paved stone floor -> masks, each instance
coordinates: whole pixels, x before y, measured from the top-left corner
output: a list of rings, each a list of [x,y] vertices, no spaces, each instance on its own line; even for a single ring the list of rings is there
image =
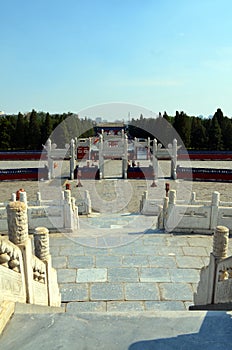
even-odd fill
[[[125,229],[121,230],[112,230],[104,228],[95,235],[92,233],[96,230],[84,227],[84,233],[80,230],[77,237],[60,234],[50,235],[50,242],[53,265],[57,270],[59,283],[62,295],[62,302],[67,304],[67,310],[75,312],[82,311],[131,311],[186,310],[193,304],[193,295],[196,289],[200,274],[200,270],[203,266],[208,264],[209,256],[212,249],[212,236],[202,235],[191,235],[163,233],[155,230],[155,220],[152,226],[143,233],[136,234],[135,226],[134,231]],[[232,245],[230,240],[229,254],[232,254]],[[140,215],[139,219],[147,219]],[[85,219],[81,220],[80,226]]]

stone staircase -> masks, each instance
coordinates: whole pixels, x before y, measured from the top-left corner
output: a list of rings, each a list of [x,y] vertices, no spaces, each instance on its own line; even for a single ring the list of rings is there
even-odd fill
[[[212,236],[162,234],[151,226],[145,233],[133,234],[117,228],[107,235],[100,226],[96,229],[96,221],[92,221],[88,232],[85,227],[83,234],[77,237],[60,234],[50,235],[50,244],[53,266],[57,268],[58,280],[62,297],[62,308],[18,304],[11,310],[12,318],[5,328],[0,338],[0,349],[13,350],[17,348],[21,350],[68,349],[88,350],[99,349],[116,350],[186,349],[195,350],[199,348],[212,350],[225,349],[232,349],[232,337],[231,333],[232,319],[232,312],[218,311],[188,311],[188,307],[193,304],[193,294],[199,281],[201,267],[207,264],[212,245]],[[90,230],[93,224],[95,234]],[[228,250],[231,252],[231,242]]]
[[[0,339],[0,343],[1,349],[8,350],[20,349],[21,350],[67,349],[74,350],[91,350],[95,349],[104,350],[143,350],[184,349],[193,350],[202,349],[219,350],[217,349],[230,350],[232,347],[232,337],[231,332],[232,318],[232,313],[221,312],[185,311],[171,311],[137,312],[133,311],[121,313],[117,312],[101,313],[97,312],[87,313],[69,311],[65,312],[57,312],[44,308],[38,312],[36,308],[29,310],[21,306],[17,306],[16,311],[11,321],[5,329]]]

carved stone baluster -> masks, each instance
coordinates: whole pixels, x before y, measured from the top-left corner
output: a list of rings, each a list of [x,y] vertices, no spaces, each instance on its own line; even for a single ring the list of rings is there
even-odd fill
[[[229,230],[227,227],[223,226],[217,226],[214,234],[213,247],[213,253],[214,257],[220,260],[221,259],[223,259],[227,257],[228,245]]]
[[[49,250],[49,232],[47,228],[43,227],[37,227],[35,230],[34,234],[34,238],[35,254],[39,259],[43,260],[43,261],[48,259],[50,253]]]
[[[27,207],[25,203],[23,202],[15,201],[17,202],[10,202],[7,206],[7,212],[8,230],[9,240],[15,244],[21,244],[25,242],[28,238],[28,228],[27,211]]]

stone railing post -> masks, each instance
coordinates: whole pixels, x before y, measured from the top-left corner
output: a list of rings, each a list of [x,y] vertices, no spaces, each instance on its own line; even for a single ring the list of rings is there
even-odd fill
[[[36,257],[37,257],[45,263],[46,269],[47,283],[48,301],[48,305],[51,306],[60,306],[61,302],[61,297],[57,281],[57,277],[56,270],[52,268],[52,262],[49,247],[49,230],[45,227],[36,227],[34,233],[34,239],[35,253]]]
[[[72,208],[71,191],[69,190],[65,190],[64,193],[64,229],[71,232],[74,230],[74,214]]]
[[[71,203],[71,191],[69,190],[65,190],[64,193],[64,229],[71,229],[71,207],[70,209]]]
[[[220,198],[220,193],[216,191],[212,193],[211,210],[210,225],[210,229],[215,230],[217,225],[218,212],[219,208]]]
[[[34,236],[34,240],[35,254],[39,259],[44,261],[45,260],[47,259],[50,253],[49,250],[49,232],[47,228],[43,227],[39,227],[35,228]]]
[[[71,157],[70,158],[70,180],[73,180],[74,178],[75,161],[75,143],[74,139],[71,139],[70,146]],[[90,151],[90,146],[89,148],[89,153]]]
[[[162,226],[158,228],[163,229],[167,226],[166,225],[168,217],[168,211],[169,201],[169,197],[165,197],[164,199],[163,206],[163,210],[162,217],[163,217]]]
[[[24,202],[16,201],[14,202],[10,202],[7,206],[7,214],[8,230],[9,240],[15,244],[17,244],[16,245],[25,243],[28,239],[28,225],[27,210],[27,206]]]
[[[85,190],[84,195],[85,198],[86,212],[87,215],[92,213],[92,205],[90,195],[88,190]]]
[[[27,302],[32,304],[34,299],[33,292],[33,288],[32,283],[33,279],[32,258],[32,247],[31,240],[28,235],[28,226],[27,207],[26,201],[22,201],[10,202],[7,206],[7,214],[8,230],[9,240],[15,244],[19,247],[22,253],[24,267]],[[26,200],[26,195],[22,198]],[[20,196],[21,200],[21,193],[26,193],[21,191]]]
[[[191,195],[190,203],[191,205],[195,204],[196,198],[196,192],[192,192]]]
[[[169,199],[168,203],[167,214],[165,220],[165,229],[168,231],[172,231],[175,227],[177,223],[177,219],[175,211],[176,199],[176,190],[170,190],[169,193]]]
[[[39,192],[37,192],[36,197],[36,203],[39,207],[41,204],[41,193]]]
[[[104,164],[103,147],[103,137],[102,133],[99,137],[99,172],[100,180],[104,178]]]
[[[213,245],[213,254],[216,259],[219,260],[223,259],[227,257],[228,246],[229,238],[229,230],[227,227],[223,226],[217,226],[214,234]]]
[[[12,193],[11,197],[11,201],[14,202],[16,201],[16,193]]]
[[[146,207],[145,209],[147,203],[146,202],[148,198],[148,191],[144,191],[142,195],[142,197],[140,203],[140,212],[145,212],[145,211]]]
[[[208,266],[201,269],[200,279],[197,290],[197,293],[194,294],[194,305],[205,305],[214,303],[214,298],[216,277],[217,263],[221,260],[227,257],[228,244],[229,230],[227,227],[221,226],[217,226],[214,234],[213,245],[213,251],[210,255],[210,260]]]
[[[176,175],[177,159],[177,141],[175,138],[173,141],[172,147],[171,164],[171,178],[175,180],[176,180]]]
[[[153,168],[154,176],[157,181],[158,178],[158,156],[157,152],[158,152],[157,140],[155,138],[153,141],[153,151],[152,164]]]

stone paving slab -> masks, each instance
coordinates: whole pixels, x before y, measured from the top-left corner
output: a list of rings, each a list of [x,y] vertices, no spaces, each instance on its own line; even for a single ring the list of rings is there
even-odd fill
[[[89,237],[87,231],[80,244],[78,237],[71,239],[63,235],[50,236],[51,254],[58,273],[58,281],[61,287],[62,301],[66,303],[74,303],[68,307],[74,310],[98,311],[102,310],[109,311],[125,311],[131,308],[144,311],[157,310],[184,310],[193,304],[193,295],[196,290],[200,275],[200,269],[208,263],[209,259],[208,251],[212,250],[213,237],[209,236],[162,233],[152,230],[152,233],[131,237],[127,235],[114,237],[109,229],[109,236],[112,243],[120,242],[120,246],[102,248],[87,246],[92,243],[93,239]]]
[[[139,278],[138,269],[133,267],[123,267],[121,268],[108,268],[108,281],[111,282],[138,282],[139,280]]]
[[[95,301],[120,300],[124,300],[123,285],[120,283],[95,283],[90,286],[90,300]]]
[[[77,270],[77,274],[76,281],[77,283],[96,282],[106,282],[107,280],[107,269],[105,268],[89,268],[91,269],[85,268],[80,268]]]
[[[187,301],[191,301],[193,298],[193,289],[191,285],[191,284],[186,283],[182,282],[184,283],[161,283],[159,286],[160,291],[162,300],[172,300]]]
[[[149,267],[147,268],[141,268],[140,271],[140,281],[143,282],[171,282],[170,273],[169,274],[169,269],[159,268],[153,268]]]
[[[160,300],[160,296],[157,284],[155,283],[149,283],[145,282],[147,283],[126,283],[125,286],[125,300],[139,300],[137,301],[144,300]]]
[[[87,283],[78,284],[74,283],[68,283],[70,284],[64,283],[66,284],[60,284],[60,290],[63,302],[68,302],[77,301],[75,302],[84,301],[89,301],[89,287]]]

